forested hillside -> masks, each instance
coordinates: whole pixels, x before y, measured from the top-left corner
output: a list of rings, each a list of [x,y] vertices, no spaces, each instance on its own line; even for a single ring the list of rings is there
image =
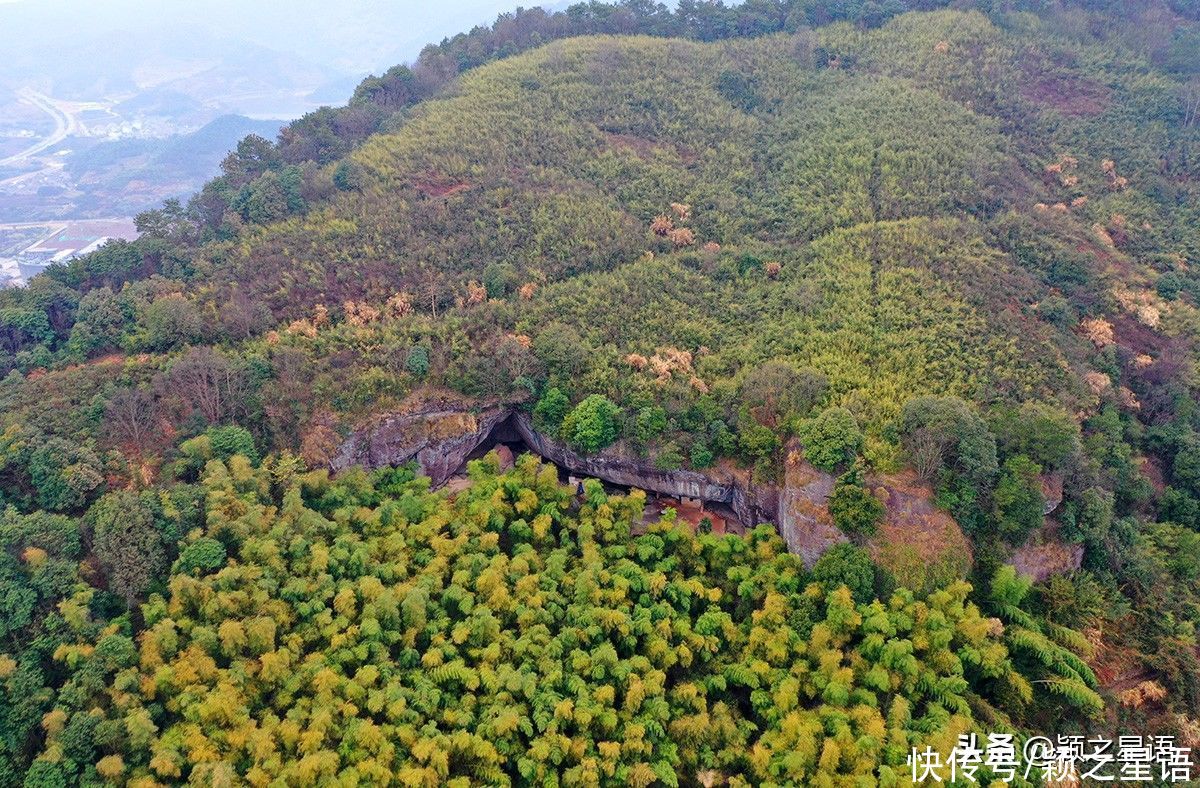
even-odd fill
[[[738,6],[630,3],[520,12],[426,50],[417,63],[365,81],[345,108],[317,111],[269,141],[247,137],[198,196],[140,216],[137,242],[113,242],[0,298],[0,785],[239,783],[842,785],[905,783],[911,747],[949,748],[960,733],[1171,735],[1200,747],[1200,420],[1196,368],[1200,316],[1200,23],[1192,3],[897,4],[754,1]],[[797,467],[831,478],[826,513],[845,541],[807,568],[766,524],[740,536],[697,532],[671,515],[645,525],[642,495],[567,488],[532,456],[505,471],[496,455],[475,463],[462,490],[434,491],[408,468],[330,472],[345,440],[373,419],[429,401],[521,409],[540,431],[585,457],[618,451],[662,472],[723,473],[785,489]],[[947,573],[916,574],[873,541],[896,507],[886,489],[923,489],[964,546]],[[1073,557],[1021,575],[1035,554]]]

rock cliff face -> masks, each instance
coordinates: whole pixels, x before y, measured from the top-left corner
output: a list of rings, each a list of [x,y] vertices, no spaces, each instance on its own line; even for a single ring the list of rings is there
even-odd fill
[[[649,461],[623,452],[615,447],[590,455],[580,455],[564,443],[537,431],[528,415],[503,406],[475,412],[444,406],[431,406],[400,414],[387,414],[349,435],[332,462],[335,471],[355,465],[376,468],[416,461],[422,473],[430,477],[435,488],[444,484],[476,449],[492,438],[493,432],[513,430],[534,453],[575,474],[661,494],[729,505],[742,523],[749,526],[777,521],[779,490],[773,485],[750,485],[746,476],[719,469],[704,472],[685,470],[662,471],[654,467]]]
[[[702,470],[657,470],[650,461],[622,450],[619,444],[592,455],[580,455],[563,442],[536,430],[529,415],[503,405],[471,411],[460,405],[439,403],[418,407],[409,412],[383,415],[349,436],[332,462],[336,471],[357,464],[371,469],[415,461],[436,487],[443,486],[477,448],[499,441],[523,441],[529,450],[571,473],[664,495],[729,505],[745,527],[774,523],[788,546],[810,568],[827,549],[848,539],[832,522],[827,503],[836,479],[806,462],[798,445],[789,445],[783,485],[751,481],[749,474],[728,465]],[[942,564],[962,574],[970,568],[970,545],[953,519],[933,505],[928,489],[905,479],[890,477],[870,480],[871,489],[885,502],[887,514],[879,534],[867,544],[874,557],[906,580]],[[1056,539],[1041,539],[1019,551],[1014,560],[1027,575],[1041,577],[1078,566],[1078,554],[1058,555]],[[1061,499],[1061,488],[1054,478],[1046,482],[1047,508],[1056,508]]]
[[[515,428],[531,451],[574,474],[598,478],[608,482],[681,498],[693,498],[730,505],[742,523],[748,526],[775,521],[778,495],[774,487],[753,487],[744,479],[735,474],[717,469],[710,471],[675,470],[665,471],[657,469],[646,459],[626,454],[612,447],[592,455],[580,455],[562,442],[538,432],[527,414],[515,413],[512,418]]]
[[[429,476],[435,487],[443,485],[465,461],[470,454],[486,440],[494,428],[510,416],[511,409],[498,407],[477,412],[447,408],[430,407],[407,413],[384,415],[369,425],[351,434],[343,444],[332,462],[335,471],[354,465],[375,468],[402,464],[415,459],[422,474]]]
[[[658,470],[640,458],[621,455],[610,447],[592,455],[580,455],[561,442],[535,430],[529,416],[519,413],[514,416],[515,428],[533,452],[575,474],[596,477],[614,484],[626,485],[649,491],[682,497],[699,498],[712,501],[731,502],[733,494],[731,486],[712,479],[700,472],[683,470],[671,471]]]
[[[800,555],[806,567],[811,568],[822,554],[833,545],[847,541],[846,536],[834,525],[828,510],[828,499],[833,490],[835,480],[832,475],[819,470],[799,458],[799,451],[794,446],[789,450],[783,489],[779,497],[777,522],[779,531],[790,551]]]

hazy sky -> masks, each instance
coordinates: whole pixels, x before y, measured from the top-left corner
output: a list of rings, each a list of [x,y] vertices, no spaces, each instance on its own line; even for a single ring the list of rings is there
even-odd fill
[[[425,44],[493,20],[499,12],[513,10],[521,0],[451,0],[440,2],[409,0],[120,0],[0,0],[0,71],[0,79],[10,83],[42,72],[48,75],[90,70],[94,73],[126,69],[143,51],[169,57],[171,47],[187,49],[186,55],[194,58],[206,43],[216,56],[226,56],[220,45],[254,44],[348,76],[381,71],[396,63],[411,60]],[[555,5],[553,1],[544,3],[525,1],[524,6]],[[172,36],[183,38],[177,45]]]

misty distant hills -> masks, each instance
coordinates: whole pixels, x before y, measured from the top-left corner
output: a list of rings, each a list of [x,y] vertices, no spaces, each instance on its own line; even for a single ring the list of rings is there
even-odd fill
[[[189,196],[218,171],[221,160],[245,135],[254,134],[273,139],[281,127],[281,121],[253,119],[237,115],[222,115],[196,131],[160,139],[125,139],[109,141],[88,141],[73,148],[67,160],[65,185],[46,187],[31,195],[6,195],[0,199],[5,217],[11,221],[28,221],[58,217],[81,218],[129,215],[158,206],[164,199]]]
[[[424,44],[489,21],[511,6],[509,0],[465,0],[437,10],[411,0],[363,0],[335,5],[315,0],[236,2],[232,0],[168,0],[151,4],[136,0],[110,0],[99,7],[79,0],[6,0],[0,6],[0,159],[0,218],[23,221],[126,213],[151,207],[163,198],[187,195],[216,173],[221,157],[247,132],[274,138],[283,120],[295,119],[322,105],[344,105],[364,77],[414,59]]]

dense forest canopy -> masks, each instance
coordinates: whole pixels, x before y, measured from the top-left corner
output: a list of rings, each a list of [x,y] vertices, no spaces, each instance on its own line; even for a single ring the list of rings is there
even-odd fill
[[[364,81],[348,103],[295,121],[275,142],[247,137],[199,195],[139,216],[140,239],[112,243],[0,296],[0,786],[211,783],[842,785],[904,782],[911,747],[949,748],[963,732],[1165,734],[1200,747],[1200,430],[1196,370],[1200,309],[1200,22],[1193,2],[753,2],[739,4],[630,2],[520,11],[426,49],[415,63]],[[799,472],[828,482],[826,513],[841,542],[808,567],[767,524],[740,536],[698,532],[671,514],[643,523],[643,497],[559,486],[555,470],[528,456],[507,471],[495,455],[474,463],[464,490],[434,491],[409,468],[329,473],[346,438],[377,417],[431,402],[518,409],[542,433],[581,455],[625,456],[663,473],[725,474],[787,491]],[[923,491],[945,561],[895,549],[896,489]],[[1029,555],[1061,557],[1030,578]]]

